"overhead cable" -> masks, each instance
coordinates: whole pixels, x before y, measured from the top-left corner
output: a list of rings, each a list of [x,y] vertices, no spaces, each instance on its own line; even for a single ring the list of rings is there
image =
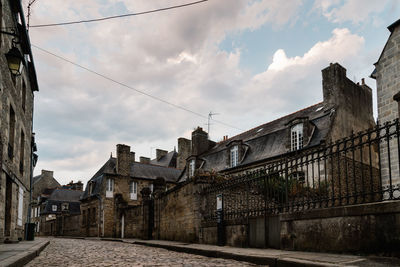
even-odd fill
[[[47,50],[37,46],[33,44],[31,44],[31,46],[39,50],[55,57],[87,71],[98,76],[117,84],[124,87],[137,92],[141,94],[163,103],[190,113],[203,118],[208,119],[208,116],[202,114],[195,111],[189,109],[180,105],[178,105],[168,101],[161,98],[145,92],[141,90],[135,88],[124,83],[118,81],[105,75],[93,70],[72,61]],[[239,128],[218,120],[212,119],[215,122],[228,127],[238,130],[243,131],[243,130]]]
[[[132,13],[120,15],[105,17],[93,19],[84,20],[67,22],[58,23],[44,24],[35,25],[31,25],[30,28],[40,28],[45,27],[62,26],[76,24],[87,23],[96,22],[113,19],[119,18],[126,17],[141,15],[158,12],[163,11],[180,8],[189,6],[202,3],[207,1],[209,0],[202,0],[194,2],[179,5],[162,8],[146,11],[136,13]]]

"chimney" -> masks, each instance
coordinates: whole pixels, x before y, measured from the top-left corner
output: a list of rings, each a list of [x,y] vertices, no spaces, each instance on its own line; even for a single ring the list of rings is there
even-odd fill
[[[135,152],[132,152],[131,150],[130,155],[130,160],[131,162],[135,162]]]
[[[364,85],[365,85],[365,79],[363,77],[361,80],[361,84]]]
[[[146,164],[150,164],[150,158],[141,156],[140,159],[140,163]]]
[[[200,127],[197,128],[197,129],[192,132],[192,155],[197,156],[203,153],[209,149],[208,134]]]
[[[168,154],[168,151],[159,149],[156,149],[156,159],[157,161],[161,159],[163,157]]]
[[[177,169],[183,169],[186,165],[186,160],[191,154],[191,140],[184,138],[178,138],[178,148],[177,165]]]
[[[346,77],[346,69],[337,63],[330,63],[330,66],[322,70],[323,95],[323,99],[325,104],[328,108],[335,106],[338,104],[337,102],[344,88],[345,83],[347,78]]]
[[[130,146],[124,145],[119,143],[116,147],[117,152],[115,153],[117,154],[116,165],[117,174],[124,176],[129,176],[130,172],[130,166],[132,155],[130,152]]]
[[[41,174],[42,178],[46,177],[49,178],[53,178],[54,172],[55,171],[43,170],[42,169]]]

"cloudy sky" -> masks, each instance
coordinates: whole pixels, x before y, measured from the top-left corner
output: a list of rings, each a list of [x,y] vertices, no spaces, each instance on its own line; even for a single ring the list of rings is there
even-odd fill
[[[53,170],[57,179],[62,183],[80,179],[86,182],[109,157],[111,152],[115,155],[115,144],[122,143],[130,145],[136,156],[154,157],[156,148],[172,151],[179,137],[188,137],[196,126],[207,128],[207,116],[210,111],[218,114],[212,122],[210,134],[212,140],[219,141],[225,135],[231,136],[294,111],[322,101],[321,70],[333,62],[338,62],[344,66],[350,79],[359,82],[364,76],[368,85],[375,89],[375,81],[368,78],[389,34],[386,27],[400,18],[400,3],[395,0],[293,0],[289,1],[271,0],[211,0],[193,6],[161,12],[98,22],[56,27],[31,28],[30,33],[40,89],[35,98],[34,129],[37,137],[39,161],[34,174],[39,174],[41,169]],[[130,1],[108,0],[37,0],[32,7],[31,25],[90,19],[145,11],[192,2],[194,0],[140,0]],[[104,75],[127,86],[107,80],[42,51],[36,46]],[[187,112],[139,93],[133,88],[195,112]]]

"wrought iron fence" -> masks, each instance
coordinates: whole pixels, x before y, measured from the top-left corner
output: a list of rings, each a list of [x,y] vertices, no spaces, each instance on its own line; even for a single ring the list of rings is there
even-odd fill
[[[329,144],[322,144],[316,147],[289,153],[277,160],[269,162],[255,170],[237,176],[221,183],[213,184],[204,189],[205,209],[204,222],[214,223],[216,219],[216,195],[223,194],[223,219],[236,221],[256,217],[284,213],[299,212],[312,209],[324,208],[400,199],[400,180],[399,176],[400,164],[400,126],[399,119],[356,134]]]

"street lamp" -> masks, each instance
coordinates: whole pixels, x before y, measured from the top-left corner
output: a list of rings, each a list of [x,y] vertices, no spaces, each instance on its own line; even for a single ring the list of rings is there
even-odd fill
[[[5,54],[8,64],[8,66],[10,70],[13,75],[20,75],[22,71],[23,63],[24,59],[21,53],[17,47],[13,46],[7,54]]]
[[[4,31],[0,31],[0,33],[10,35],[14,37],[16,37],[12,39],[12,47],[9,52],[5,54],[8,64],[8,66],[10,70],[13,75],[19,75],[21,74],[24,60],[23,56],[17,47],[15,45],[20,41],[15,41],[17,40],[19,36],[14,32],[16,31],[12,29],[11,32]]]

